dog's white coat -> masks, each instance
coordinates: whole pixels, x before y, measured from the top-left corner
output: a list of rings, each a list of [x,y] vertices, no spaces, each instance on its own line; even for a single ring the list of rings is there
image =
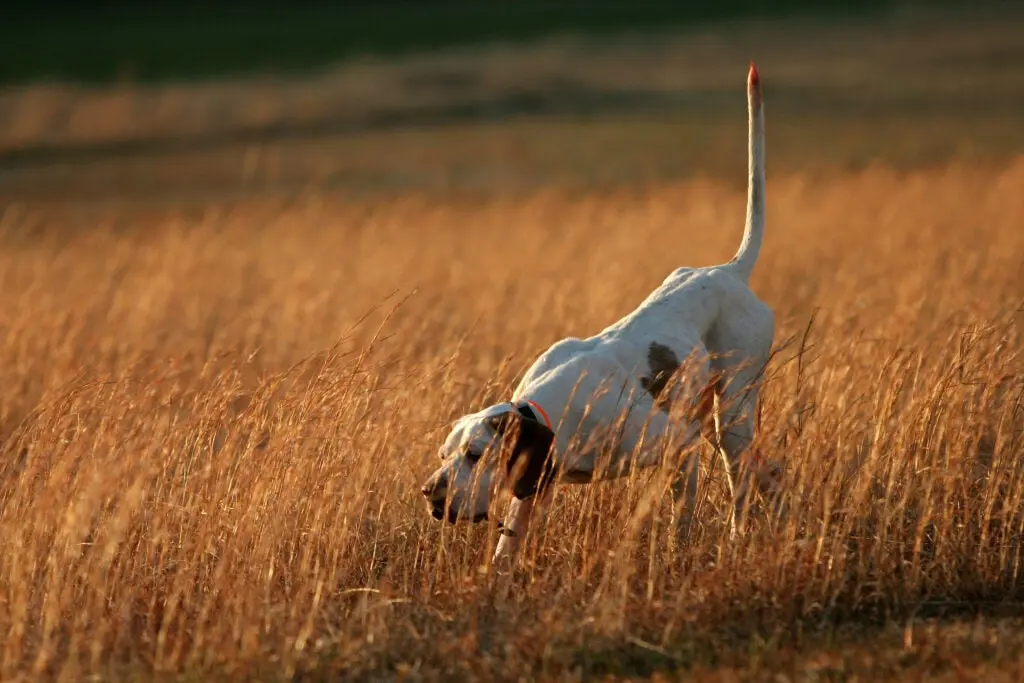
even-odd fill
[[[697,449],[690,447],[700,439],[702,420],[714,417],[716,446],[728,465],[729,481],[737,507],[744,503],[747,489],[737,478],[742,457],[752,442],[758,396],[757,380],[768,359],[774,336],[773,312],[749,289],[748,282],[763,240],[765,208],[764,126],[759,77],[753,65],[748,76],[749,164],[747,214],[743,240],[731,262],[709,268],[678,268],[631,313],[588,339],[568,338],[553,345],[533,363],[514,392],[512,402],[493,405],[457,420],[439,452],[444,462],[422,488],[429,501],[447,501],[452,521],[485,516],[502,474],[492,457],[472,462],[464,455],[470,447],[477,453],[492,451],[500,439],[490,421],[527,399],[542,407],[553,423],[552,455],[560,470],[560,481],[579,482],[622,476],[635,467],[652,467],[670,460],[678,470],[673,490],[691,513],[696,495]],[[640,380],[650,376],[649,356],[652,343],[669,348],[686,368],[663,390],[672,403],[668,414],[659,409]],[[522,500],[514,498],[504,521],[507,532],[498,542],[495,558],[509,558],[524,535],[538,501],[550,492]],[[771,486],[771,477],[754,467],[759,487]],[[705,389],[713,391],[713,417],[702,394]],[[664,455],[686,453],[682,461]]]

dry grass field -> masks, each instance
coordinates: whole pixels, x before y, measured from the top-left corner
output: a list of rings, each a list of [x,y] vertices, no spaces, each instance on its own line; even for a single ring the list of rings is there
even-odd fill
[[[511,157],[521,178],[575,144],[593,157],[636,141],[656,170],[631,184],[518,186],[518,192],[401,186],[367,197],[312,184],[301,192],[224,191],[220,198],[121,200],[108,188],[102,201],[73,201],[75,187],[97,190],[99,183],[77,164],[15,169],[0,207],[0,680],[588,680],[691,677],[696,680],[1020,680],[1024,675],[1024,229],[1024,164],[1019,137],[988,158],[955,154],[938,162],[848,164],[872,126],[850,123],[835,140],[833,169],[802,173],[793,147],[773,134],[776,123],[796,140],[800,122],[772,119],[771,71],[765,67],[769,170],[767,238],[751,285],[776,311],[776,353],[766,376],[758,444],[766,456],[785,464],[788,511],[728,540],[723,480],[707,457],[698,528],[680,543],[666,526],[669,502],[650,476],[558,491],[547,527],[528,540],[519,569],[499,576],[488,565],[497,536],[492,526],[442,526],[429,517],[418,490],[451,418],[507,394],[534,355],[561,336],[590,334],[629,310],[675,266],[710,264],[730,257],[741,235],[744,197],[736,177],[674,178],[658,168],[680,150],[633,122],[580,125],[592,145],[570,140],[570,124],[495,123],[495,129],[528,140],[547,157]],[[218,183],[199,171],[252,152],[243,145],[186,166],[160,159],[97,162],[112,177]],[[738,107],[689,159],[743,172],[742,59],[734,73]],[[474,159],[489,136],[452,128],[431,144],[446,151],[435,172],[449,173],[461,153]],[[953,130],[969,146],[972,127],[915,128],[899,115],[881,122],[918,152]],[[402,148],[411,159],[430,131],[374,134],[384,150]],[[298,142],[287,153],[322,160]],[[710,149],[741,155],[722,163]]]

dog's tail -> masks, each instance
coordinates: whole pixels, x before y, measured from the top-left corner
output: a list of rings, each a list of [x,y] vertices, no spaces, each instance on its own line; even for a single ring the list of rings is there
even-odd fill
[[[758,70],[751,62],[747,82],[748,110],[748,191],[746,219],[743,239],[736,254],[730,262],[734,272],[745,280],[749,279],[758,257],[763,238],[765,217],[764,121],[762,95]]]

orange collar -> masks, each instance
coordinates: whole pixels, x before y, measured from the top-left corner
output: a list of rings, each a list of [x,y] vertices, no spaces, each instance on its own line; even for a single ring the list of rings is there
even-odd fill
[[[540,405],[529,399],[521,399],[521,402],[525,403],[531,407],[543,420],[548,429],[553,431],[553,427],[548,415]]]

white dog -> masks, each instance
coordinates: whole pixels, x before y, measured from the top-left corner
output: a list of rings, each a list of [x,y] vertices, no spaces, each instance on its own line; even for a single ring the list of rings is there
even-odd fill
[[[747,84],[749,125],[749,172],[746,224],[741,245],[733,260],[719,266],[677,269],[631,313],[592,337],[563,339],[544,352],[529,369],[509,400],[458,419],[439,451],[443,464],[421,488],[435,518],[450,521],[487,519],[491,498],[499,486],[510,485],[513,496],[494,558],[510,558],[534,514],[535,500],[550,491],[554,482],[580,483],[623,476],[633,468],[663,465],[671,460],[674,496],[692,515],[697,487],[697,444],[702,433],[723,456],[734,502],[733,520],[748,496],[747,474],[752,474],[761,490],[773,489],[775,473],[746,455],[753,438],[759,376],[768,360],[774,336],[774,313],[749,290],[748,281],[762,245],[765,211],[764,128],[761,89],[757,69],[751,64]]]

